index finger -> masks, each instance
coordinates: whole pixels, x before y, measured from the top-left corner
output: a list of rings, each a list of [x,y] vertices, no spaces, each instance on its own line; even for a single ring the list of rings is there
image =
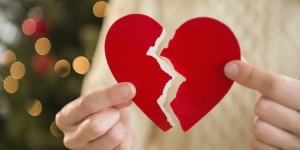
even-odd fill
[[[92,114],[100,111],[107,108],[124,104],[130,102],[130,101],[135,95],[136,91],[134,87],[135,86],[130,83],[121,83],[100,91],[96,91],[85,96],[79,98],[71,102],[64,107],[56,116],[56,122],[58,127],[63,128],[67,126],[75,125],[76,124],[80,122]]]
[[[229,78],[246,87],[259,91],[263,95],[273,100],[278,102],[291,108],[295,108],[300,109],[300,84],[299,80],[293,79],[286,76],[270,73],[260,69],[255,66],[251,64],[239,61],[230,61],[225,67],[225,73]]]

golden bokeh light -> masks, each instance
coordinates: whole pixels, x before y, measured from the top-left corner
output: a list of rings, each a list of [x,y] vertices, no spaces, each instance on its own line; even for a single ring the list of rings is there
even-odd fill
[[[93,12],[96,17],[103,17],[107,15],[108,13],[109,7],[108,3],[107,3],[103,1],[98,1],[100,2],[95,3],[93,7]]]
[[[59,130],[55,122],[55,121],[51,123],[50,128],[50,132],[51,132],[53,136],[57,137],[61,137],[62,135],[61,131]]]
[[[6,92],[13,94],[14,93],[18,90],[19,86],[19,84],[18,80],[17,80],[11,76],[9,76],[5,78],[3,82],[3,86]]]
[[[90,67],[90,63],[88,59],[87,58],[83,56],[78,56],[80,57],[75,58],[73,62],[73,69],[79,74],[85,74],[89,71]]]
[[[39,116],[41,113],[43,108],[42,107],[42,103],[38,100],[34,100],[33,102],[28,105],[27,110],[28,114],[30,114],[32,116]]]
[[[4,65],[8,65],[16,61],[16,56],[14,52],[10,50],[8,50],[3,53],[2,54],[0,59],[0,63]]]
[[[57,62],[56,63],[54,67],[55,72],[59,75],[57,76],[63,77],[63,78],[68,76],[69,75],[71,70],[71,66],[69,62],[65,60],[60,60]]]
[[[24,64],[18,61],[19,62],[15,62],[11,65],[10,70],[11,76],[16,79],[21,79],[25,74],[25,68]]]
[[[48,54],[51,48],[51,44],[49,40],[47,38],[43,37],[43,38],[38,39],[35,44],[35,49],[37,53],[41,55],[45,55]]]

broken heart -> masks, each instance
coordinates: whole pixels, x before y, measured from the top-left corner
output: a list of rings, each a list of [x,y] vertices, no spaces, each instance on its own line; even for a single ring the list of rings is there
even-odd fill
[[[164,107],[169,89],[177,79],[178,75],[185,78],[179,88],[174,99],[170,105],[181,124],[182,130],[187,131],[209,112],[225,95],[234,82],[224,76],[223,69],[225,64],[231,60],[240,60],[240,51],[238,43],[234,35],[228,27],[219,21],[209,18],[196,18],[186,22],[178,28],[168,47],[162,50],[161,54],[158,54],[158,46],[162,41],[166,32],[156,21],[147,16],[139,14],[133,14],[121,18],[112,25],[107,34],[105,44],[105,51],[108,64],[114,76],[118,82],[130,82],[134,84],[137,90],[136,96],[133,100],[138,107],[159,127],[165,131],[171,128],[174,124],[170,115]],[[162,58],[170,60],[171,64],[165,62]]]

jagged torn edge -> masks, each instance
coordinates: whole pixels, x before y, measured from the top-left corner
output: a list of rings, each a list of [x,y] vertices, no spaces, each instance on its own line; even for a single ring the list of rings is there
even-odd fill
[[[158,98],[157,102],[161,109],[163,111],[167,118],[167,120],[170,124],[170,125],[174,127],[175,125],[175,124],[171,115],[166,109],[164,106],[165,102],[166,103],[168,92],[170,88],[173,84],[172,84],[176,79],[177,76],[183,76],[176,71],[171,63],[169,64],[162,59],[159,52],[159,55],[158,52],[158,48],[159,46],[162,42],[166,34],[166,33],[165,29],[163,29],[161,34],[157,39],[154,46],[151,46],[147,52],[147,56],[151,56],[156,59],[160,66],[162,70],[168,74],[172,77],[166,84],[163,90],[163,91],[162,95]],[[182,81],[179,86],[181,85],[183,81]],[[166,59],[168,58],[163,57]],[[177,88],[176,93],[178,90]]]

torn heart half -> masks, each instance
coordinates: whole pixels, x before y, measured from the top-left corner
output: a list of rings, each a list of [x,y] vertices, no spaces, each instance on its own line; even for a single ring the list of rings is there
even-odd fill
[[[133,14],[121,18],[112,25],[107,34],[105,44],[105,48],[106,58],[111,71],[118,82],[124,82],[128,81],[133,83],[137,90],[137,95],[133,100],[138,107],[159,127],[165,131],[171,128],[174,124],[170,115],[164,107],[169,90],[179,75],[184,77],[174,99],[171,103],[171,107],[179,121],[183,130],[187,131],[209,112],[226,94],[234,82],[224,76],[223,69],[225,64],[231,60],[240,60],[240,49],[237,41],[231,30],[224,24],[216,20],[209,18],[196,18],[188,21],[179,27],[176,32],[168,47],[162,50],[160,55],[158,51],[158,47],[165,35],[165,30],[154,20],[147,16],[139,14]],[[163,60],[169,59],[171,64]]]

